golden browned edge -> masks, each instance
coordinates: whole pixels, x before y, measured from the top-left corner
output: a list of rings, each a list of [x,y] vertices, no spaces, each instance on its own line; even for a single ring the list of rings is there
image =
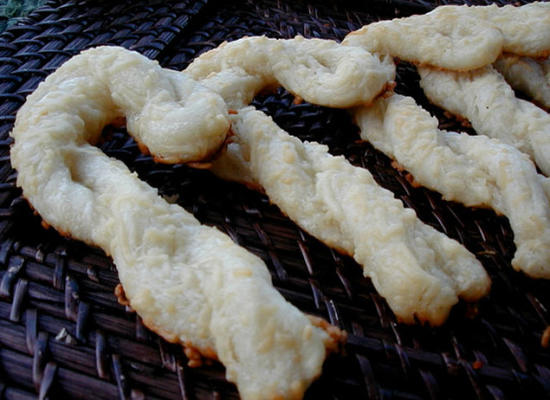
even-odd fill
[[[124,288],[123,287],[121,283],[118,283],[115,288],[114,290],[114,294],[117,299],[118,303],[124,306],[128,306],[131,304],[130,303],[125,294]]]
[[[141,153],[146,156],[152,156],[154,162],[162,164],[179,164],[183,163],[190,164],[200,164],[202,161],[212,159],[220,150],[225,144],[224,140],[219,147],[219,148],[211,150],[211,151],[196,159],[186,161],[180,158],[165,158],[151,153],[148,147],[130,132],[128,130],[128,133],[135,141]],[[126,118],[123,116],[118,116],[106,126],[112,126],[116,128],[126,128]]]
[[[366,25],[365,25],[360,28],[350,32],[344,37],[343,41],[345,41],[348,37],[353,36],[359,35],[363,35],[369,25],[371,25],[372,24],[368,24]],[[371,23],[374,24],[382,21],[376,21]]]
[[[408,183],[414,188],[418,188],[425,187],[421,183],[417,181],[412,173],[408,172],[406,168],[397,161],[397,160],[390,157],[391,161],[390,165],[395,169],[400,172],[405,172],[405,178]],[[476,206],[470,206],[467,208],[476,209],[489,209],[493,211],[497,216],[502,216],[503,214],[495,210],[488,204],[481,204]],[[363,141],[369,142],[363,139],[359,139],[360,142]],[[448,201],[450,200],[446,200],[443,196],[443,200]],[[450,116],[454,116],[453,114],[449,114]],[[455,116],[459,121],[459,117]],[[467,126],[464,123],[463,126]],[[461,134],[467,134],[463,133],[459,132]],[[430,190],[434,190],[429,188],[428,188]],[[464,121],[468,121],[464,119]]]
[[[212,166],[212,162],[204,161],[201,161],[197,162],[190,162],[185,164],[194,169],[202,169],[207,170],[211,168]]]
[[[147,328],[156,333],[168,342],[182,345],[184,349],[184,352],[188,359],[188,366],[193,367],[198,367],[203,365],[203,363],[210,364],[214,361],[218,360],[216,352],[210,347],[203,349],[193,346],[192,342],[180,340],[176,335],[160,328],[152,321],[144,319],[143,323]],[[124,289],[121,283],[118,283],[113,291],[118,303],[126,307],[128,307],[133,311],[130,302],[126,296]]]
[[[458,122],[459,122],[462,127],[467,128],[472,128],[471,122],[465,117],[459,114],[455,114],[450,112],[446,110],[444,110],[444,116],[449,119],[454,119]],[[435,105],[438,107],[440,106]]]
[[[294,95],[294,97],[293,104],[296,105],[302,104],[304,101],[305,100],[301,97],[297,95]]]
[[[543,348],[547,348],[550,347],[550,326],[547,326],[543,332],[541,338],[541,345]]]
[[[483,366],[483,362],[479,360],[475,360],[472,364],[472,368],[475,370],[478,370],[482,368]]]
[[[327,353],[327,355],[333,353],[338,353],[342,352],[344,346],[347,340],[347,332],[331,324],[323,318],[317,316],[311,315],[307,315],[307,316],[312,324],[313,325],[323,330],[328,334],[328,338],[325,342],[325,346]]]
[[[548,50],[544,50],[538,53],[532,54],[527,54],[515,53],[521,56],[529,57],[539,59],[545,59],[549,57],[550,55],[550,49],[546,49]]]
[[[182,345],[187,358],[189,367],[199,367],[204,364],[209,365],[214,361],[219,361],[217,354],[211,347],[202,348],[194,346],[192,342],[187,340],[181,340],[178,336],[159,327],[153,321],[146,319],[142,319],[143,323],[146,327],[160,336],[168,342]],[[347,333],[331,324],[322,318],[315,316],[307,315],[312,325],[324,330],[328,335],[327,339],[324,343],[327,355],[340,352],[342,351],[347,339]],[[114,290],[118,303],[133,310],[121,283],[118,283]]]
[[[477,317],[479,314],[479,306],[477,302],[469,302],[465,305],[467,305],[465,315],[465,317],[469,319],[473,319]]]
[[[22,193],[21,197],[26,201],[33,214],[33,215],[37,216],[41,218],[40,225],[41,225],[43,229],[48,230],[51,228],[55,229],[59,234],[65,238],[69,239],[73,239],[71,234],[59,228],[53,227],[49,222],[42,218],[42,217],[39,213],[34,207],[28,198]]]
[[[422,186],[419,182],[415,180],[414,176],[411,173],[407,172],[405,167],[400,164],[397,160],[393,159],[392,158],[390,165],[396,170],[400,172],[405,172],[405,178],[409,184],[411,184],[412,187],[417,188],[422,187]]]
[[[478,66],[473,68],[456,68],[450,69],[435,65],[429,63],[425,63],[417,61],[407,61],[417,67],[428,67],[434,70],[440,71],[451,72],[462,73],[474,71],[482,68],[492,64],[494,62],[495,62],[498,57],[498,56],[490,62]]]

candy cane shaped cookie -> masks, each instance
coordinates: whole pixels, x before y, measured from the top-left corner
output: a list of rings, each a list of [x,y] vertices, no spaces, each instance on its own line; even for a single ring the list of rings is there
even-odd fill
[[[128,127],[154,152],[157,144],[182,141],[177,154],[161,152],[163,159],[169,161],[203,154],[217,148],[228,126],[225,104],[219,96],[180,73],[163,70],[154,62],[125,49],[104,47],[87,51],[67,62],[45,80],[20,109],[11,135],[15,141],[11,151],[11,160],[18,173],[17,182],[26,197],[44,220],[62,233],[101,247],[112,256],[127,298],[146,324],[169,341],[184,344],[190,353],[217,358],[225,365],[228,379],[235,382],[243,399],[300,399],[311,381],[320,375],[323,362],[328,351],[335,348],[340,332],[323,321],[309,318],[290,304],[273,288],[267,268],[261,260],[237,245],[215,228],[203,226],[190,214],[178,206],[169,204],[118,160],[112,160],[91,144],[97,140],[104,125],[121,116],[127,117]],[[196,142],[195,131],[203,135],[208,145]]]
[[[421,77],[420,84],[430,101],[454,114],[469,120],[477,133],[496,138],[517,148],[531,157],[545,175],[550,175],[550,114],[528,101],[516,98],[514,91],[491,65],[477,70],[466,72],[458,72],[442,71],[427,67],[419,67],[418,70]]]
[[[361,107],[355,110],[354,116],[361,129],[361,137],[392,158],[413,175],[416,182],[441,193],[445,199],[460,202],[468,206],[490,207],[508,217],[513,231],[517,250],[512,263],[513,267],[533,277],[550,279],[550,193],[545,193],[545,187],[550,183],[550,179],[538,174],[529,158],[513,147],[496,140],[485,137],[438,130],[438,121],[415,103],[414,99],[396,94],[389,98],[377,100],[371,107]]]

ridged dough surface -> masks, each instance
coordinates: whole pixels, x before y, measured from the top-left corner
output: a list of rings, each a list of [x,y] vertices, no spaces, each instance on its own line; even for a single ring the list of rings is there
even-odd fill
[[[479,68],[492,63],[503,51],[525,56],[540,57],[548,55],[550,51],[550,7],[548,3],[537,2],[517,7],[512,5],[500,7],[494,4],[487,6],[441,6],[425,14],[372,23],[348,34],[342,43],[351,46],[358,46],[375,53],[386,54],[408,61],[424,65],[429,65],[449,70],[463,71]]]
[[[127,299],[148,326],[170,341],[182,343],[206,356],[218,358],[225,365],[228,379],[235,382],[243,399],[300,399],[311,381],[319,375],[328,349],[335,344],[325,324],[313,321],[290,304],[273,288],[268,270],[262,261],[234,243],[217,229],[201,225],[193,216],[177,205],[168,204],[155,190],[142,181],[121,162],[110,158],[90,144],[97,140],[104,125],[121,116],[126,116],[129,128],[136,128],[142,137],[180,135],[175,131],[186,117],[192,123],[197,118],[201,134],[214,126],[222,131],[228,127],[225,105],[219,96],[182,74],[165,72],[154,62],[125,49],[104,47],[90,50],[68,61],[44,81],[20,109],[11,135],[15,141],[11,151],[12,164],[18,171],[17,182],[26,197],[44,220],[63,233],[102,248],[114,259]],[[158,112],[147,112],[146,107],[159,108]],[[199,107],[199,113],[193,118],[194,107]],[[149,131],[158,125],[164,130]]]
[[[246,37],[232,42],[226,43],[198,57],[184,71],[197,80],[203,80],[216,74],[216,87],[227,95],[224,96],[229,105],[250,103],[257,92],[266,87],[280,85],[292,93],[311,103],[331,107],[344,108],[359,104],[369,103],[386,88],[395,77],[395,67],[391,59],[375,56],[360,48],[344,47],[331,40],[308,39],[298,36],[292,39],[271,39],[264,36]],[[242,78],[238,80],[227,77],[226,74],[238,75]]]
[[[272,202],[306,231],[332,247],[351,255],[363,266],[365,275],[371,278],[378,292],[385,297],[398,319],[410,323],[418,320],[438,325],[444,322],[452,306],[461,298],[474,301],[487,293],[490,283],[486,273],[474,256],[458,243],[420,221],[413,210],[407,208],[388,191],[380,187],[366,169],[352,166],[345,158],[330,155],[326,146],[315,143],[302,142],[283,131],[266,115],[251,108],[242,108],[232,119],[232,129],[235,133],[233,146],[214,163],[213,170],[226,178],[242,181],[244,176],[252,177],[252,184],[261,185]],[[233,172],[230,165],[239,166]]]
[[[432,65],[451,70],[467,70],[480,67],[492,63],[501,52],[504,40],[501,31],[490,24],[481,22],[476,18],[472,18],[470,7],[460,6],[441,6],[426,14],[376,22],[366,25],[359,29],[348,34],[343,41],[343,45],[360,47],[374,53],[384,54],[415,63]]]
[[[500,7],[495,4],[487,6],[474,6],[468,7],[471,13],[471,19],[475,18],[490,23],[501,31],[504,40],[503,45],[503,52],[532,57],[543,57],[549,55],[550,49],[550,3],[546,2],[535,2],[524,5],[516,6],[510,4]]]
[[[415,103],[414,99],[396,94],[387,99],[380,99],[371,107],[360,107],[353,113],[361,130],[361,137],[392,158],[413,175],[416,182],[441,193],[445,199],[460,202],[468,206],[487,206],[507,216],[514,232],[514,238],[517,250],[511,265],[535,278],[550,278],[550,195],[545,192],[544,186],[549,184],[550,179],[537,174],[536,170],[529,158],[513,147],[484,136],[472,136],[439,130],[437,120]]]
[[[284,132],[268,117],[252,108],[244,108],[258,90],[263,74],[273,76],[273,71],[257,70],[257,64],[249,65],[249,59],[241,56],[243,46],[248,47],[255,43],[249,39],[242,42],[236,41],[199,57],[185,70],[207,87],[220,94],[239,113],[232,116],[232,137],[224,151],[213,161],[211,170],[224,179],[237,181],[266,192],[272,202],[302,228],[328,245],[352,256],[363,266],[365,275],[371,277],[375,286],[401,321],[412,323],[419,320],[436,326],[444,322],[452,306],[461,298],[474,301],[487,293],[490,282],[485,272],[475,257],[459,244],[421,222],[412,210],[406,208],[387,191],[378,186],[367,170],[353,167],[343,158],[330,156],[325,146],[313,143],[303,143]],[[344,108],[350,104],[343,98],[326,92],[315,97],[314,103]],[[312,82],[319,84],[317,74],[306,74],[294,93],[305,99]],[[393,64],[390,73],[381,76],[375,71],[376,80],[393,78]],[[244,92],[231,82],[249,83]],[[225,56],[224,51],[236,52],[235,56]],[[360,104],[364,101],[356,99],[354,105]],[[377,87],[385,87],[383,80]],[[456,272],[453,265],[460,265]],[[365,73],[373,74],[368,68]]]
[[[477,133],[498,139],[517,148],[531,157],[538,166],[546,175],[550,175],[550,115],[545,111],[530,102],[517,98],[514,92],[502,76],[491,65],[477,70],[466,72],[460,72],[442,71],[427,67],[419,67],[418,70],[421,77],[420,84],[426,95],[430,101],[456,115],[468,119]]]

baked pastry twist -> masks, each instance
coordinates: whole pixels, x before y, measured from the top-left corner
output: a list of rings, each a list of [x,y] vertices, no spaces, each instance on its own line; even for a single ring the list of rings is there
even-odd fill
[[[242,181],[248,176],[251,185],[260,185],[269,197],[286,215],[310,234],[332,247],[352,256],[363,268],[364,275],[371,278],[376,290],[384,297],[399,320],[408,323],[419,321],[438,326],[445,321],[453,305],[461,298],[474,302],[489,292],[490,280],[478,260],[460,244],[420,221],[413,210],[405,207],[391,192],[379,186],[367,169],[352,166],[345,158],[330,155],[326,146],[311,142],[303,142],[280,129],[271,118],[249,106],[232,115],[233,145],[213,164],[212,171],[227,179]]]
[[[235,49],[249,44],[254,39],[247,39],[227,44],[199,57],[185,71],[196,77],[197,65],[206,78],[200,82],[218,93],[239,112],[232,116],[232,140],[212,163],[211,170],[221,178],[237,181],[266,192],[272,202],[302,228],[330,246],[354,257],[363,268],[364,274],[371,278],[377,290],[387,301],[399,320],[410,323],[420,321],[435,325],[442,324],[460,297],[473,302],[486,294],[490,285],[489,278],[475,257],[459,244],[421,222],[412,210],[408,209],[388,191],[381,188],[366,169],[354,167],[341,157],[332,157],[326,147],[313,143],[303,143],[277,127],[275,123],[261,112],[245,106],[251,97],[243,96],[238,85],[228,84],[231,80],[255,82],[256,74],[264,74],[261,81],[270,82],[276,78],[271,70],[258,72],[254,61],[232,55]],[[346,100],[327,92],[315,97],[316,104],[327,104],[330,100],[333,106],[344,107],[348,104]],[[310,87],[307,82],[293,92],[304,99]],[[258,85],[252,92],[260,91]]]
[[[327,352],[335,348],[343,333],[323,321],[306,316],[291,305],[273,288],[265,265],[216,229],[200,225],[187,211],[166,202],[118,161],[110,159],[94,146],[106,124],[123,118],[142,149],[161,162],[202,162],[216,156],[211,170],[227,179],[237,180],[266,191],[270,198],[301,227],[331,246],[355,257],[401,321],[441,324],[459,298],[475,301],[489,291],[490,281],[477,259],[459,244],[419,221],[413,212],[376,184],[368,171],[351,166],[344,158],[329,156],[326,147],[292,138],[260,112],[246,106],[260,90],[280,84],[300,98],[320,105],[344,108],[368,105],[394,85],[395,67],[389,55],[461,70],[492,63],[503,49],[523,54],[514,43],[534,57],[548,50],[546,4],[520,7],[531,22],[512,29],[495,26],[516,17],[519,8],[442,8],[418,19],[373,25],[347,37],[344,47],[332,41],[300,38],[280,40],[263,37],[247,38],[228,43],[199,57],[183,73],[161,69],[156,63],[123,49],[106,47],[89,50],[67,62],[41,84],[20,110],[11,136],[15,139],[11,154],[23,192],[45,221],[66,235],[100,246],[113,258],[129,302],[148,326],[170,341],[183,343],[191,353],[219,359],[227,368],[227,378],[236,383],[243,399],[299,399],[320,371]],[[544,225],[546,220],[521,221],[508,210],[516,204],[517,196],[489,193],[496,209],[509,213],[518,232],[530,223]],[[529,179],[534,173],[522,162],[510,161],[508,147],[499,145],[505,155],[489,159],[483,168],[492,163],[507,163],[505,172],[518,165]],[[432,37],[415,50],[406,45],[408,38],[422,44],[412,22],[433,24]],[[550,193],[549,180],[536,174],[524,186],[540,197]],[[517,257],[532,275],[547,276],[531,259],[519,248]],[[451,137],[447,144],[470,158],[480,150],[462,148],[464,140]],[[542,159],[548,153],[545,141],[539,135],[532,153]],[[446,57],[433,51],[434,46],[441,48],[441,40],[451,46]],[[396,33],[407,40],[400,44],[385,41]],[[504,191],[505,177],[490,175]],[[487,200],[482,190],[473,197]],[[529,43],[541,41],[542,50]],[[365,49],[380,51],[384,55],[368,53]],[[234,135],[228,140],[230,122]],[[538,243],[525,236],[532,247]]]
[[[87,51],[67,62],[45,80],[20,109],[11,135],[15,140],[11,153],[12,164],[18,171],[17,184],[22,187],[24,195],[46,222],[64,234],[101,247],[114,260],[127,298],[146,325],[169,341],[181,343],[206,357],[217,358],[226,366],[228,379],[236,383],[243,399],[300,399],[311,381],[319,375],[327,352],[336,348],[341,333],[327,323],[306,316],[290,304],[273,288],[267,268],[261,260],[234,243],[217,229],[201,225],[193,216],[177,205],[169,204],[121,162],[108,157],[92,144],[99,138],[103,126],[124,115],[129,126],[152,152],[168,140],[183,141],[182,145],[171,144],[178,154],[161,152],[164,161],[180,160],[183,156],[194,159],[196,150],[211,151],[199,141],[189,144],[194,132],[203,136],[210,146],[224,140],[228,124],[226,107],[221,98],[184,74],[163,70],[154,62],[125,49],[104,47]],[[184,124],[185,132],[178,130]]]
[[[484,136],[474,136],[439,130],[437,120],[415,103],[414,99],[396,94],[389,98],[377,100],[371,107],[361,107],[355,110],[354,116],[361,129],[361,137],[393,159],[414,176],[416,182],[441,193],[445,199],[460,202],[467,206],[490,207],[509,218],[517,250],[511,265],[533,277],[550,279],[550,197],[543,187],[549,184],[550,179],[537,174],[535,167],[527,157],[513,147]]]
[[[502,52],[533,57],[544,57],[550,54],[550,3],[536,2],[518,7],[511,5],[500,7],[494,4],[489,6],[441,6],[426,14],[372,23],[348,34],[342,44],[361,47],[371,52],[388,55],[422,65],[427,65],[448,70],[463,71],[475,69],[493,63]]]
[[[523,92],[531,98],[538,105],[546,109],[550,109],[550,58],[542,60],[510,54],[502,54],[493,64],[496,70],[501,73],[509,84],[515,89]]]
[[[501,75],[490,65],[477,70],[465,72],[442,71],[427,67],[418,67],[421,78],[420,84],[429,100],[433,103],[456,115],[468,120],[477,133],[496,138],[517,148],[528,155],[546,175],[550,175],[550,115],[545,111],[527,101],[517,98],[514,92]]]

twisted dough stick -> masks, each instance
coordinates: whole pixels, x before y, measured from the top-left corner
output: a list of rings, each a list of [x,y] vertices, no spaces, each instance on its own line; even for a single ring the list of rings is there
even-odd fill
[[[478,70],[462,73],[446,71],[441,71],[426,67],[419,67],[418,70],[421,77],[420,84],[429,100],[439,106],[458,116],[468,119],[477,133],[500,139],[529,155],[546,175],[550,175],[550,114],[529,102],[517,98],[511,88],[500,74],[491,65]]]
[[[534,102],[547,109],[550,109],[550,59],[546,59],[542,61],[532,58],[519,56],[511,54],[502,54],[494,64],[495,69],[503,75],[505,79],[513,88],[523,92],[532,98]]]
[[[180,342],[210,357],[218,357],[227,369],[227,378],[236,383],[243,399],[300,399],[311,381],[319,375],[327,350],[335,347],[334,328],[329,330],[326,323],[311,320],[285,301],[272,286],[269,273],[261,260],[235,244],[217,229],[203,226],[182,208],[169,204],[119,161],[111,159],[90,144],[97,140],[104,125],[125,114],[129,124],[152,149],[149,134],[159,140],[165,135],[175,139],[182,133],[172,131],[186,120],[199,126],[186,125],[190,132],[199,131],[210,139],[212,131],[222,131],[228,126],[222,99],[182,74],[163,70],[155,63],[135,53],[115,48],[97,48],[83,53],[67,62],[43,82],[20,109],[11,135],[16,140],[10,152],[13,165],[18,171],[18,183],[27,198],[46,221],[60,231],[100,247],[113,257],[127,297],[146,325],[171,342]],[[160,132],[151,128],[165,125],[166,129]],[[187,154],[187,145],[176,149]]]
[[[199,64],[202,76],[208,76],[200,82],[219,93],[239,111],[232,119],[233,141],[212,165],[211,170],[224,179],[234,180],[265,190],[272,202],[304,229],[329,245],[351,255],[364,266],[365,275],[371,277],[376,288],[387,300],[399,319],[405,322],[426,321],[434,325],[441,324],[459,297],[475,301],[486,293],[489,287],[489,279],[477,260],[459,244],[419,221],[412,210],[406,208],[388,192],[377,185],[367,170],[353,167],[343,158],[329,155],[325,146],[312,143],[303,143],[278,128],[271,119],[252,108],[242,108],[252,97],[243,95],[243,91],[231,82],[250,82],[250,93],[259,90],[259,81],[269,82],[274,78],[271,71],[255,71],[256,65],[248,66],[249,60],[225,55],[226,46],[215,51],[216,62],[208,63],[213,59],[209,53],[196,59],[185,72],[194,72]],[[247,46],[250,38],[229,47],[230,54],[239,46]],[[336,106],[343,105],[318,95],[315,100],[323,105],[329,100]],[[296,91],[299,96],[306,98],[300,87]],[[258,82],[254,73],[265,74]],[[306,91],[311,86],[305,84]]]
[[[355,117],[361,129],[361,137],[395,160],[412,174],[418,183],[440,192],[446,199],[460,202],[468,206],[489,206],[508,217],[514,233],[517,250],[511,265],[533,277],[550,279],[550,193],[545,193],[544,185],[550,184],[550,179],[537,174],[534,166],[526,156],[511,146],[483,136],[472,136],[439,130],[437,120],[415,103],[414,99],[398,95],[385,99],[380,99],[371,107],[362,107],[355,110]]]
[[[380,187],[366,169],[354,167],[344,158],[330,155],[326,146],[315,143],[303,142],[280,129],[272,120],[261,112],[250,107],[241,109],[237,115],[231,116],[235,143],[222,158],[214,163],[213,172],[234,180],[243,180],[243,176],[251,176],[254,183],[260,183],[271,201],[301,227],[328,245],[353,256],[364,267],[364,274],[370,278],[378,292],[385,297],[397,317],[404,322],[426,321],[435,326],[444,322],[452,306],[461,298],[474,301],[486,294],[490,285],[489,278],[475,257],[459,244],[419,220],[413,210],[406,208],[391,192]],[[237,170],[229,169],[231,164],[239,166]],[[240,175],[243,169],[248,171],[246,175]]]
[[[343,42],[344,45],[358,46],[372,52],[391,55],[404,60],[445,69],[462,71],[479,68],[492,63],[504,51],[534,57],[544,57],[550,50],[550,5],[546,3],[534,3],[518,7],[510,5],[499,7],[495,5],[485,6],[441,6],[426,14],[378,22],[367,25],[347,35]]]

